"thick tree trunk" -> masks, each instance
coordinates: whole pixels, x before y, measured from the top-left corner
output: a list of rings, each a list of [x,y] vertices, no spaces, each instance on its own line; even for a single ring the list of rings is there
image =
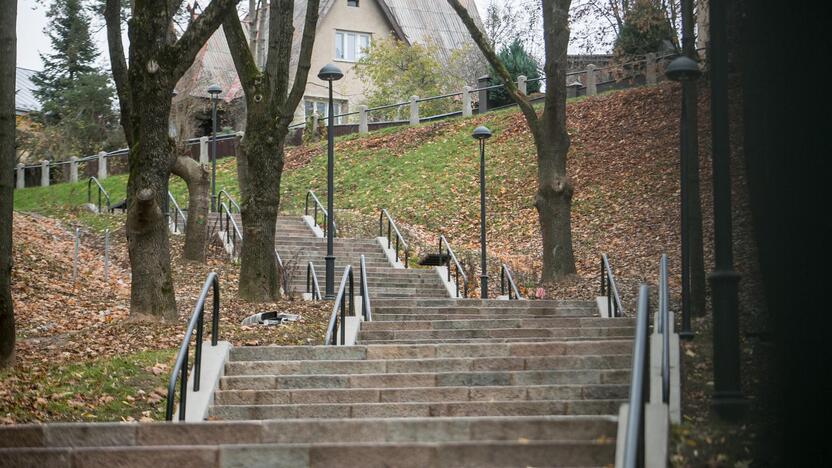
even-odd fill
[[[187,184],[189,195],[187,222],[185,236],[184,257],[188,260],[200,262],[204,262],[207,238],[207,222],[209,209],[210,171],[207,165],[202,165],[188,157],[179,156],[173,168],[173,173],[183,179]]]
[[[127,221],[127,237],[132,276],[130,314],[137,316],[151,316],[167,320],[176,320],[177,314],[170,264],[168,231],[162,209],[167,193],[174,144],[168,136],[168,120],[171,88],[152,83],[152,77],[140,77],[141,72],[131,75],[131,89],[140,96],[134,95],[133,100],[136,112],[142,118],[133,120],[137,123],[136,140],[130,152],[130,169],[127,191],[128,206]]]
[[[15,159],[15,75],[16,53],[16,0],[0,0],[0,369],[14,364],[15,326],[11,287],[12,249],[14,183],[13,178]]]
[[[280,182],[283,166],[283,149],[286,132],[282,131],[275,135],[271,125],[272,120],[263,105],[260,110],[249,109],[246,133],[238,149],[238,179],[240,183],[243,238],[241,253],[241,267],[239,285],[239,294],[242,299],[257,302],[271,302],[279,297],[278,275],[274,250],[276,217],[279,204]]]
[[[541,135],[541,143],[537,145],[538,151],[538,189],[535,196],[535,206],[538,212],[543,246],[543,263],[542,280],[555,280],[567,275],[576,273],[571,234],[571,203],[573,188],[565,173],[565,160],[569,145],[568,137],[565,133],[558,137],[554,132]]]

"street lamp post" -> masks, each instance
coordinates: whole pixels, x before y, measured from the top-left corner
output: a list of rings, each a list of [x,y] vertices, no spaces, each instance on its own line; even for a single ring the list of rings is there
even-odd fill
[[[492,133],[486,126],[478,126],[472,133],[473,138],[479,141],[480,155],[480,200],[481,208],[480,212],[481,220],[480,238],[481,244],[481,282],[480,286],[481,290],[481,298],[487,299],[488,295],[488,287],[486,235],[486,207],[485,184],[485,140],[491,137]]]
[[[711,285],[713,316],[713,340],[714,390],[712,397],[712,406],[719,416],[726,419],[734,419],[741,415],[748,401],[743,398],[741,387],[738,304],[738,284],[741,276],[733,269],[731,195],[728,92],[728,73],[726,9],[724,1],[711,2],[709,9],[710,31],[709,55],[711,63],[711,111],[714,230],[714,269],[708,277]]]
[[[216,101],[221,89],[218,85],[213,84],[208,87],[207,92],[211,95],[212,111],[212,131],[211,154],[212,169],[211,178],[211,211],[216,212],[220,208],[216,206],[216,148],[217,126],[217,106]]]
[[[318,78],[328,82],[329,97],[328,102],[327,161],[327,224],[326,228],[327,240],[327,253],[325,257],[325,298],[330,301],[335,299],[334,283],[335,279],[335,258],[333,249],[334,233],[334,133],[333,129],[334,119],[333,86],[332,82],[340,79],[344,76],[340,69],[330,62],[319,70]]]
[[[689,232],[690,217],[688,201],[689,193],[687,172],[690,165],[690,159],[696,157],[696,151],[691,146],[691,135],[695,134],[692,128],[696,123],[688,119],[687,95],[690,91],[690,87],[699,77],[701,73],[696,62],[687,56],[678,56],[668,66],[665,73],[668,79],[681,82],[683,95],[680,119],[680,160],[681,236],[681,271],[682,293],[682,326],[679,334],[681,339],[692,339],[694,335],[691,325],[690,296],[690,245]]]

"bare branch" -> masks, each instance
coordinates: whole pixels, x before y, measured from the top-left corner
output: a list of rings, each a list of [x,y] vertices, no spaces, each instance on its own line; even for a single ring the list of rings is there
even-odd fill
[[[537,115],[533,108],[524,95],[520,93],[506,68],[496,55],[488,40],[479,29],[469,14],[466,8],[457,0],[447,0],[451,7],[455,10],[472,37],[491,66],[497,73],[504,84],[507,92],[518,105],[523,113],[527,121],[532,132],[537,133],[538,121]]]
[[[134,141],[131,114],[132,108],[128,75],[128,69],[122,42],[121,25],[121,0],[106,0],[104,13],[107,29],[108,46],[112,73],[115,84],[120,107],[121,123],[128,146],[132,146]]]
[[[292,89],[284,104],[281,109],[281,118],[286,119],[286,125],[290,122],[294,113],[302,98],[305,91],[308,76],[311,65],[311,58],[315,37],[318,18],[319,0],[308,0],[305,20],[297,69]]]

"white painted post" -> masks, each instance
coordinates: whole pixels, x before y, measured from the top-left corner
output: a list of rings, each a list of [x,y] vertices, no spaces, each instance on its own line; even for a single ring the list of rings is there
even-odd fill
[[[517,79],[517,86],[520,93],[524,95],[527,95],[527,77],[523,75],[519,75]]]
[[[369,131],[368,127],[367,106],[365,105],[358,105],[359,113],[359,134],[367,134]]]
[[[110,235],[109,229],[105,229],[104,236],[104,257],[103,276],[105,283],[108,282],[109,258],[109,233]]]
[[[462,94],[462,113],[463,117],[472,117],[471,94],[471,86],[464,86]]]
[[[199,138],[199,164],[209,164],[210,159],[209,156],[208,145],[209,139],[206,135]]]
[[[107,167],[106,152],[102,151],[98,153],[98,173],[97,178],[100,180],[107,178]]]
[[[73,267],[72,278],[73,282],[77,282],[78,272],[79,243],[80,229],[76,227],[75,231],[74,244]]]
[[[311,133],[310,138],[313,140],[317,140],[319,125],[319,116],[317,112],[313,112],[312,119],[311,129]]]
[[[655,85],[657,81],[657,70],[656,53],[648,53],[646,56],[645,74],[646,80],[647,85]]]
[[[410,116],[409,123],[412,127],[419,124],[419,108],[418,101],[419,97],[414,95],[410,97]]]
[[[25,169],[23,163],[18,163],[16,167],[17,174],[16,187],[17,189],[21,189],[25,188]]]
[[[74,156],[70,158],[70,183],[74,183],[78,182],[78,158]]]
[[[41,186],[45,187],[50,185],[50,168],[48,159],[41,162]]]
[[[586,67],[586,96],[593,96],[597,95],[596,81],[596,77],[595,72],[596,66],[593,64],[588,64]]]

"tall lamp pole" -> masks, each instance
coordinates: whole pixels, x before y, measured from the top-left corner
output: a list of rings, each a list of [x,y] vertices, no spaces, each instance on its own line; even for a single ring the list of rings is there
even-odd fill
[[[714,224],[714,269],[709,276],[712,291],[713,333],[714,392],[712,396],[712,406],[719,416],[726,419],[732,419],[741,415],[747,402],[743,397],[741,389],[738,306],[738,284],[741,277],[733,268],[730,160],[727,81],[728,73],[726,10],[726,1],[713,1],[709,8],[710,32],[709,55],[711,63],[711,110]]]
[[[318,78],[328,82],[328,111],[327,152],[327,217],[326,221],[327,251],[325,258],[325,300],[335,300],[334,284],[335,278],[335,258],[333,249],[334,233],[334,134],[333,129],[334,119],[333,86],[332,82],[339,80],[344,76],[341,70],[330,62],[319,70]]]
[[[493,135],[490,130],[484,126],[479,126],[472,132],[472,137],[479,141],[480,157],[480,209],[481,224],[480,228],[481,256],[481,285],[481,298],[486,299],[488,296],[488,287],[486,235],[486,207],[485,184],[485,141]]]
[[[690,166],[689,162],[691,158],[695,157],[695,149],[691,147],[691,136],[695,131],[691,127],[697,123],[689,120],[687,106],[688,102],[687,95],[690,91],[689,83],[695,82],[702,74],[696,62],[687,56],[680,56],[671,61],[665,72],[668,79],[682,83],[682,107],[680,117],[680,187],[681,209],[681,271],[682,293],[682,326],[678,336],[683,339],[692,339],[694,335],[691,325],[690,270],[690,253],[691,249],[689,235],[690,216],[688,200],[689,194],[687,171]]]
[[[211,211],[216,212],[219,207],[216,206],[216,149],[217,127],[217,98],[222,89],[217,84],[213,84],[208,87],[207,92],[211,95],[212,111],[212,130],[211,153],[212,172],[211,175]]]

